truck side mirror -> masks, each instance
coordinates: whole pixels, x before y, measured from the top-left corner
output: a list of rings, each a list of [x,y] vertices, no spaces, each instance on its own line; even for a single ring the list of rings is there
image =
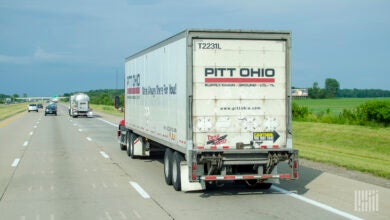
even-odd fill
[[[114,101],[114,105],[117,110],[120,106],[120,100],[119,96],[115,96]]]

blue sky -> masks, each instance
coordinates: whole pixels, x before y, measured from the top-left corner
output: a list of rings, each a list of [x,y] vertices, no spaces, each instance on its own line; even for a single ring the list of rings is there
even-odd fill
[[[318,1],[304,0],[300,1],[286,0],[282,1],[244,0],[111,0],[60,0],[0,0],[0,94],[26,94],[30,96],[44,96],[59,95],[66,92],[87,91],[92,89],[121,88],[124,68],[124,59],[130,55],[188,28],[244,29],[259,30],[286,30],[292,32],[292,85],[298,87],[310,87],[316,81],[322,88],[326,78],[335,78],[340,82],[341,88],[380,89],[390,90],[390,0],[336,0]]]

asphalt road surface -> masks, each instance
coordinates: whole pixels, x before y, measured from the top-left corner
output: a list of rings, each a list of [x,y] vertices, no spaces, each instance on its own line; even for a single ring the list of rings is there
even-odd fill
[[[268,190],[260,189],[249,189],[242,185],[227,183],[221,188],[196,192],[176,192],[172,187],[164,184],[162,155],[155,155],[150,158],[138,159],[130,159],[125,152],[120,150],[116,137],[116,131],[119,118],[100,114],[93,118],[72,118],[68,116],[66,107],[59,105],[58,116],[45,116],[42,110],[38,112],[23,113],[0,123],[0,219],[36,220],[75,219],[123,219],[247,219],[390,219],[390,191],[389,187],[370,184],[301,165],[300,180],[292,182],[284,181]]]

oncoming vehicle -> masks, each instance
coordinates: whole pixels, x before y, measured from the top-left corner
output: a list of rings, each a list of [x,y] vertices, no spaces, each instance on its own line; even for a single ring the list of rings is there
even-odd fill
[[[38,109],[37,104],[29,104],[28,107],[28,112],[33,111],[39,112],[38,111]]]
[[[45,111],[45,116],[47,116],[47,114],[52,114],[57,115],[57,106],[55,104],[51,104],[51,105],[46,106]]]

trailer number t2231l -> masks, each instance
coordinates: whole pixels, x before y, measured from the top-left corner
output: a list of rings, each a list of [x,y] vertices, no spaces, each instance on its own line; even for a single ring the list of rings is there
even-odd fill
[[[198,48],[201,49],[223,49],[221,48],[219,43],[198,43]]]

